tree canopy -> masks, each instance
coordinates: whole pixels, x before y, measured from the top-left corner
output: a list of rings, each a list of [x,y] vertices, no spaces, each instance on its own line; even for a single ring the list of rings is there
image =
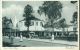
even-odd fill
[[[38,13],[41,15],[43,13],[44,13],[46,17],[47,14],[49,21],[47,24],[47,25],[50,24],[48,25],[53,26],[53,22],[58,19],[61,18],[62,5],[59,1],[46,1],[42,4],[43,5],[39,7]]]
[[[72,4],[73,2],[73,4],[77,2],[78,1],[71,1]]]
[[[24,9],[24,12],[23,17],[25,17],[25,25],[29,27],[31,18],[32,17],[34,16],[32,14],[33,10],[32,6],[28,5],[26,5]]]
[[[24,9],[24,12],[23,17],[25,17],[24,21],[25,19],[25,24],[28,28],[28,32],[29,31],[29,27],[31,22],[31,18],[35,16],[32,15],[33,11],[33,10],[32,6],[28,5],[26,5]]]
[[[77,21],[77,16],[78,16],[77,12],[74,12],[73,14],[71,23],[73,23]]]
[[[8,19],[6,16],[2,18],[2,27],[5,28],[12,28],[12,26],[13,24],[11,19]]]

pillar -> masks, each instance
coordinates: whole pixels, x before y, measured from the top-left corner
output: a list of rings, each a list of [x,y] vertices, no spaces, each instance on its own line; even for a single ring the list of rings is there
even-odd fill
[[[46,36],[46,33],[44,33],[44,36]]]
[[[18,37],[18,33],[16,33],[16,37]]]

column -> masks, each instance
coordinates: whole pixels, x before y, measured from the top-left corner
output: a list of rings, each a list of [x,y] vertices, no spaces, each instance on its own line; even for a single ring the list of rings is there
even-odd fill
[[[44,32],[44,36],[47,36],[45,34],[47,33]]]

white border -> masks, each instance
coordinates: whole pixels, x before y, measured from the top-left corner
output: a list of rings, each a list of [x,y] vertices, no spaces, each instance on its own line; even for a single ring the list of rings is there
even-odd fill
[[[0,49],[2,49],[2,1],[0,0]]]
[[[10,47],[12,48],[8,47],[2,47],[2,34],[0,34],[0,39],[1,37],[0,42],[0,48],[3,50],[79,50],[79,47],[68,47],[70,46],[64,47]],[[0,0],[0,33],[2,33],[2,1],[46,1],[44,0]],[[79,0],[50,0],[52,1],[78,1],[78,6],[79,4]],[[79,5],[78,7],[78,32],[79,30]],[[78,46],[79,46],[79,35],[78,37]],[[48,1],[49,1],[49,0],[45,0]]]
[[[79,1],[77,0],[1,0],[4,1]]]

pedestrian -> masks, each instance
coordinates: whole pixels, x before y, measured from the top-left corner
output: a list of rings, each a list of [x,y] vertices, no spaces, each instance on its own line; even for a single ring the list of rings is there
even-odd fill
[[[10,40],[11,40],[11,44],[15,43],[14,42],[14,36],[12,34]]]
[[[9,40],[11,37],[11,33],[9,33]]]
[[[54,40],[54,35],[52,35],[52,40]]]
[[[20,42],[24,41],[23,40],[22,33],[20,36]]]

